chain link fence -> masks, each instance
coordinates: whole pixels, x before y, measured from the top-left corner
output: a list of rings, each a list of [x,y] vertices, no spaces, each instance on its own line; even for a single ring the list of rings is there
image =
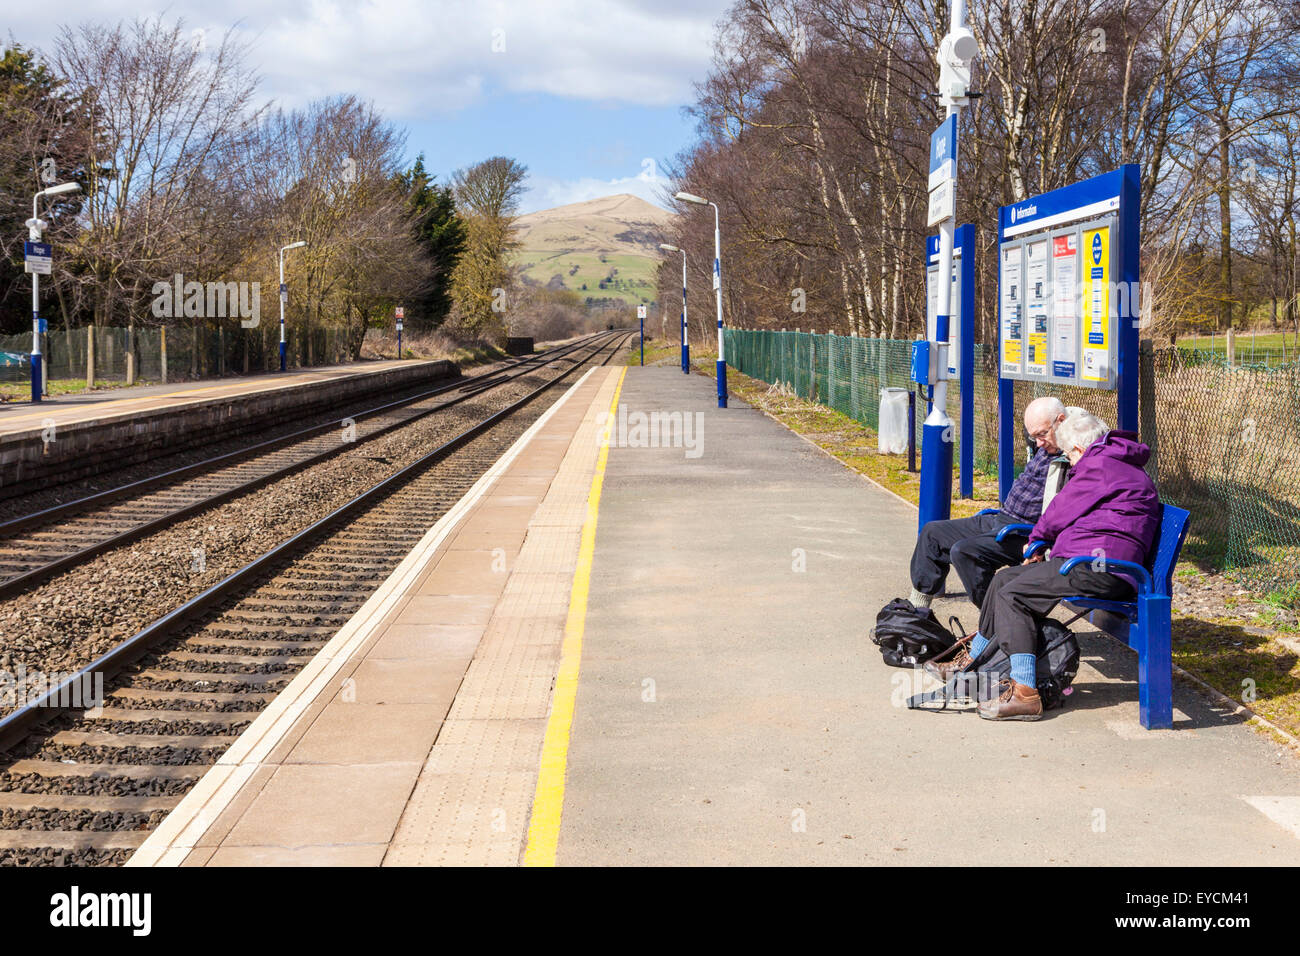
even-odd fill
[[[128,381],[128,355],[134,356],[134,380],[149,382],[190,380],[279,370],[279,328],[277,323],[265,323],[253,330],[237,326],[196,324],[187,327],[161,328],[84,328],[49,332],[43,337],[42,350],[46,377],[50,380],[86,380],[90,373],[88,358],[93,348],[93,378],[96,383]],[[288,341],[287,363],[290,368],[330,365],[353,360],[345,332],[334,328],[313,328],[307,333],[291,329]],[[0,337],[0,382],[24,382],[30,379],[31,333]]]
[[[1257,590],[1300,589],[1300,435],[1295,424],[1300,403],[1300,366],[1229,365],[1222,354],[1175,348],[1152,350],[1144,344],[1140,364],[1140,438],[1153,448],[1149,470],[1156,479],[1163,500],[1192,511],[1191,532],[1182,557],[1211,569],[1229,570],[1239,580]],[[789,387],[796,396],[821,403],[874,429],[878,428],[880,389],[888,387],[909,388],[911,341],[862,338],[807,333],[726,330],[728,364],[752,378]],[[998,377],[991,348],[976,344],[974,392],[975,468],[990,474],[996,473]],[[1017,381],[1013,390],[1017,422],[1030,400],[1053,393],[1066,404],[1085,407],[1114,427],[1118,418],[1116,392]],[[960,394],[955,386],[950,392],[949,416],[959,422]],[[925,405],[918,395],[918,436]]]

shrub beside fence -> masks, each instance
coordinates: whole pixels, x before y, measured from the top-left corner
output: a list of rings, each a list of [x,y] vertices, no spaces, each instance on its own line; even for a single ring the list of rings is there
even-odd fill
[[[1300,587],[1300,434],[1294,426],[1300,406],[1300,366],[1229,366],[1223,356],[1174,348],[1153,350],[1144,345],[1140,365],[1140,433],[1154,451],[1148,470],[1156,477],[1163,500],[1192,511],[1192,526],[1185,557],[1210,568],[1230,570],[1241,581],[1264,591]],[[805,333],[727,330],[727,362],[746,375],[773,384],[786,383],[799,397],[819,402],[876,429],[878,425],[879,390],[886,387],[909,388],[911,342]],[[974,431],[976,469],[991,473],[996,470],[997,424],[997,377],[990,348],[976,344]],[[1054,393],[1067,404],[1085,406],[1112,425],[1116,424],[1116,392],[1081,388],[1055,388],[1039,383],[1017,382],[1014,389],[1017,421],[1032,398]],[[960,396],[955,387],[950,390],[949,415],[959,422]],[[918,420],[924,417],[924,401],[918,396]]]

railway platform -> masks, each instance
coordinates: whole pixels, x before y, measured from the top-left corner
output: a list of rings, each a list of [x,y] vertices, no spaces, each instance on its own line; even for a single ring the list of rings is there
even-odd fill
[[[382,588],[209,772],[135,854],[131,865],[328,864],[379,865],[496,864],[814,864],[1285,865],[1300,862],[1300,759],[1194,689],[1176,686],[1174,730],[1147,732],[1137,722],[1135,660],[1104,635],[1082,631],[1083,665],[1067,705],[1035,723],[988,723],[974,715],[909,712],[902,702],[921,685],[911,672],[886,667],[866,635],[878,608],[904,590],[917,513],[910,505],[850,472],[815,447],[739,401],[717,410],[711,380],[665,367],[592,370],[563,397],[426,537]],[[973,607],[952,594],[935,608],[973,625]]]

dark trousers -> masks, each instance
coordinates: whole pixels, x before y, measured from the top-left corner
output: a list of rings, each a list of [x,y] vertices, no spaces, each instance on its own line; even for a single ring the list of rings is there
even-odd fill
[[[972,602],[981,608],[990,582],[998,569],[1021,562],[1024,537],[1010,536],[1001,544],[995,539],[996,532],[1006,525],[1018,522],[1007,514],[1000,513],[928,522],[921,530],[911,560],[911,582],[918,592],[930,595],[941,595],[950,566],[956,570]]]
[[[991,642],[1000,644],[1008,654],[1035,653],[1039,625],[1064,597],[1082,596],[1121,601],[1133,600],[1135,590],[1128,581],[1113,574],[1094,570],[1090,562],[1076,567],[1067,576],[1059,573],[1066,558],[1055,558],[1046,561],[1006,568],[995,575],[981,610],[979,632]]]

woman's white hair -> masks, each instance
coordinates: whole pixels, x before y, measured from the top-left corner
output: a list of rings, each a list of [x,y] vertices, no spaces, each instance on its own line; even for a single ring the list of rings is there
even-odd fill
[[[1084,410],[1080,409],[1068,415],[1057,428],[1056,435],[1057,445],[1066,453],[1075,448],[1085,451],[1095,442],[1104,437],[1110,428],[1104,421]]]

